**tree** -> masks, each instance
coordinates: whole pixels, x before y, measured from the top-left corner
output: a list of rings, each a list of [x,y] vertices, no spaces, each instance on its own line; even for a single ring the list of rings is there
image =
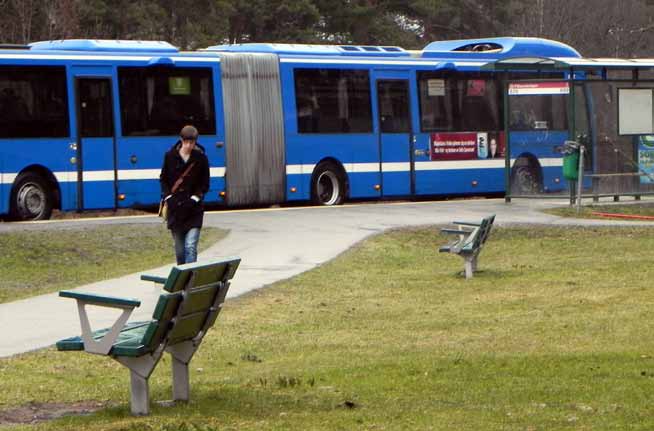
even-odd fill
[[[423,42],[427,43],[437,40],[471,38],[492,37],[506,34],[505,31],[509,17],[509,0],[415,0],[410,3],[415,16],[423,21],[424,27]]]
[[[316,0],[315,3],[321,14],[319,38],[322,42],[331,43],[369,45],[398,45],[410,48],[416,48],[419,44],[420,23],[416,21],[411,14],[411,10],[404,1],[390,0]]]
[[[317,28],[320,17],[318,10],[311,0],[233,0],[229,9],[229,43],[254,42],[277,42],[304,43],[315,41]]]
[[[650,56],[654,26],[651,16],[654,11],[654,2],[647,0],[623,0],[619,2],[608,0],[598,0],[588,1],[586,7],[568,8],[569,2],[562,0],[538,0],[534,1],[521,0],[514,1],[512,14],[514,18],[510,32],[515,35],[545,37],[568,43],[587,57],[617,57]]]

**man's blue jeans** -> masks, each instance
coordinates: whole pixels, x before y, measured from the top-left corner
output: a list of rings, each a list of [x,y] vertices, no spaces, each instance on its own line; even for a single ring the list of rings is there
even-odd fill
[[[200,235],[200,228],[192,228],[187,231],[171,231],[173,237],[175,253],[177,264],[182,264],[196,262],[197,258],[197,247]]]

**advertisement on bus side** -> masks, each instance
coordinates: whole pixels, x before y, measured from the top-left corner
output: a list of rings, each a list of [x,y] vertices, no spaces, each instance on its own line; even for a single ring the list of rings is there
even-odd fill
[[[431,146],[430,159],[434,161],[457,160],[468,160],[498,158],[503,158],[505,153],[504,136],[503,132],[447,132],[445,133],[433,133],[431,136]]]

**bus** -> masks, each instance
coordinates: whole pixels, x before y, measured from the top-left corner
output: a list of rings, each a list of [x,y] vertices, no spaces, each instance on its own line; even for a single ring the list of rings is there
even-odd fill
[[[393,46],[265,44],[218,45],[187,53],[165,42],[106,40],[66,40],[37,42],[24,46],[0,46],[0,214],[21,220],[49,219],[53,210],[74,211],[154,206],[161,199],[158,179],[164,153],[177,141],[180,128],[189,123],[198,128],[202,145],[210,162],[210,188],[204,202],[232,207],[310,201],[318,205],[337,205],[348,199],[372,199],[504,193],[509,186],[517,190],[554,189],[560,185],[562,157],[551,150],[569,137],[565,98],[566,72],[517,71],[509,66],[511,58],[580,58],[579,53],[566,44],[538,38],[494,38],[435,42],[416,52]],[[505,87],[509,79],[537,79],[546,90],[534,100],[528,91],[506,112]],[[507,154],[507,123],[513,132],[511,154]],[[505,178],[506,162],[511,164],[510,185]]]

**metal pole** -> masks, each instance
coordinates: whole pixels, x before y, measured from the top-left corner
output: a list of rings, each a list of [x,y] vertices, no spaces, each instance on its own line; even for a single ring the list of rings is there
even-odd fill
[[[582,188],[583,177],[584,167],[584,152],[585,148],[582,144],[579,147],[579,161],[578,172],[577,195],[577,215],[581,212]]]
[[[510,99],[508,93],[509,86],[510,84],[507,78],[508,75],[503,73],[501,77],[502,81],[503,95],[503,108],[504,122],[503,126],[505,143],[504,142],[505,154],[505,203],[510,203],[512,194],[510,177],[511,161],[511,146],[510,137],[511,135],[509,127],[509,118],[510,106],[509,108]]]

